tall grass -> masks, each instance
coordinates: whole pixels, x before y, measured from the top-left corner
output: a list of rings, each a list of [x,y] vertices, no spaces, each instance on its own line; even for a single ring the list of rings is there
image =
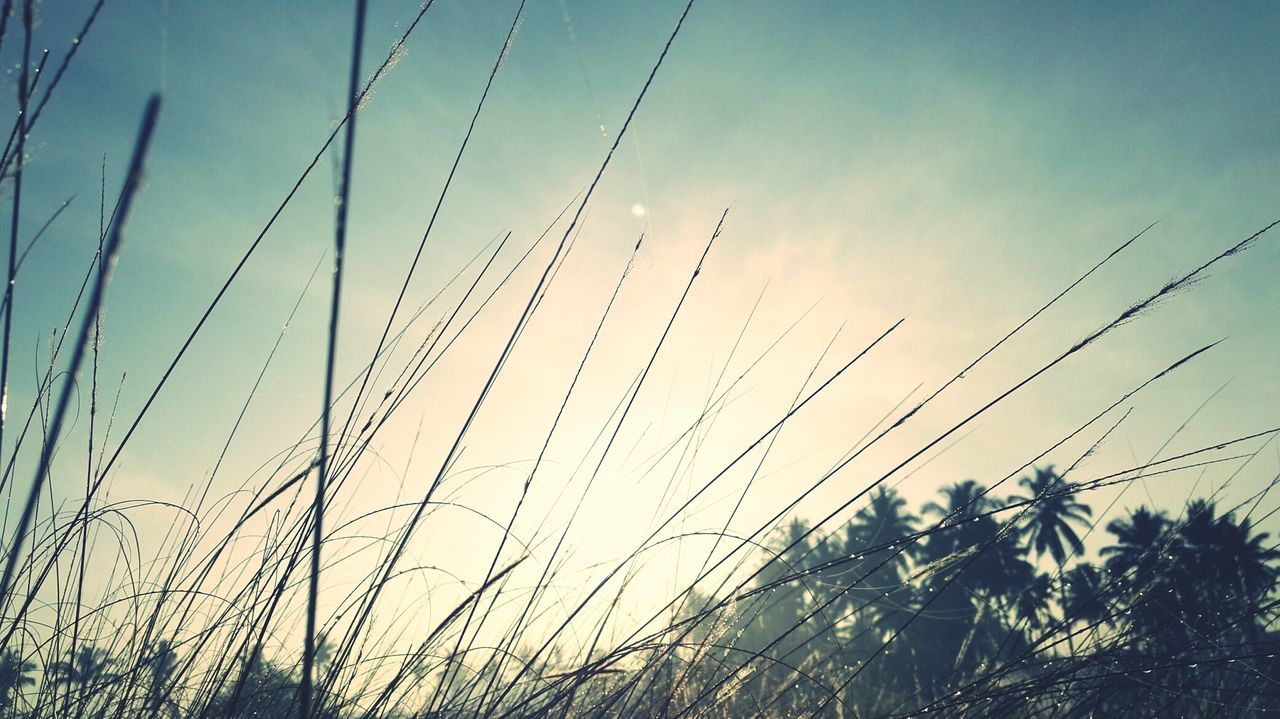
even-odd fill
[[[669,350],[723,236],[732,233],[730,210],[722,210],[676,296],[645,299],[659,330],[628,380],[608,389],[617,403],[600,426],[572,427],[585,376],[597,363],[645,237],[610,278],[609,300],[582,324],[593,329],[570,366],[547,426],[523,425],[539,452],[525,464],[508,513],[492,516],[449,493],[473,469],[460,463],[483,415],[494,412],[493,387],[525,357],[517,351],[576,244],[595,195],[648,93],[671,61],[695,2],[687,2],[588,184],[514,260],[506,256],[510,232],[486,246],[410,314],[404,303],[526,7],[518,5],[410,264],[385,280],[399,291],[365,360],[343,384],[337,359],[357,117],[371,90],[431,10],[428,0],[363,85],[361,67],[366,7],[357,2],[346,109],[200,314],[134,414],[122,416],[99,401],[98,354],[103,306],[160,113],[158,96],[146,106],[130,164],[109,214],[104,165],[98,244],[66,322],[37,381],[21,428],[0,412],[1,488],[20,498],[4,522],[5,567],[0,592],[0,717],[576,717],[1221,715],[1280,710],[1280,664],[1273,632],[1280,553],[1256,527],[1276,512],[1266,503],[1278,478],[1231,507],[1218,492],[1175,515],[1143,509],[1105,525],[1113,538],[1096,561],[1085,557],[1095,492],[1153,478],[1249,464],[1273,441],[1280,427],[1264,427],[1174,455],[1091,476],[1086,461],[1130,417],[1125,410],[1143,392],[1214,350],[1214,341],[1170,361],[1048,446],[1018,448],[1016,466],[991,482],[950,485],[937,503],[912,510],[895,491],[908,472],[1064,362],[1089,351],[1260,242],[1275,222],[1195,265],[1081,338],[1062,338],[1060,350],[873,473],[857,462],[902,435],[964,379],[1153,228],[1121,243],[912,405],[909,395],[820,474],[794,476],[791,496],[744,530],[737,518],[784,432],[877,354],[889,353],[904,320],[888,323],[847,356],[829,360],[834,338],[811,366],[796,369],[790,403],[781,413],[755,418],[752,437],[727,454],[696,462],[706,433],[793,324],[734,377],[722,370],[700,411],[642,464],[670,472],[654,521],[621,555],[583,575],[566,570],[589,497],[626,451],[621,440],[641,423],[653,368]],[[125,452],[222,302],[342,132],[330,298],[321,402],[312,423],[233,493],[220,496],[216,479],[286,335],[280,331],[205,478],[180,504],[151,498],[111,499],[106,491]],[[426,476],[385,507],[351,506],[387,426],[502,301],[513,304],[476,390],[451,410],[460,418]],[[25,142],[103,7],[98,1],[37,102],[32,59],[33,3],[0,11],[0,46],[13,41],[10,14],[20,11],[22,48],[14,129],[0,165],[13,190],[0,378],[7,404],[14,311],[47,300],[15,291],[23,258],[67,202],[23,245],[20,220]],[[578,482],[564,484],[569,514],[529,518],[531,489],[548,481],[549,449],[569,430],[595,434]],[[422,539],[446,507],[500,532],[474,577],[455,578],[426,551],[448,556],[474,535]],[[631,602],[632,594],[653,594],[649,558],[673,545],[697,571],[680,573],[659,601]],[[46,491],[55,463],[73,454],[86,462],[84,495],[56,505]],[[132,517],[162,506],[175,517],[160,543],[139,539]],[[64,428],[76,399],[88,392],[87,448],[68,448]],[[723,494],[733,509],[707,530],[685,528],[700,502]],[[805,523],[798,509],[836,481],[842,498]],[[528,263],[536,279],[525,293],[513,278]],[[425,598],[405,588],[425,575]]]

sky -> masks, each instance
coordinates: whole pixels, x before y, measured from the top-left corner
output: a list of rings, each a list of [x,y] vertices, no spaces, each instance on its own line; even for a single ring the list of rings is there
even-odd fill
[[[815,520],[1160,285],[1280,218],[1280,53],[1272,36],[1280,15],[1275,3],[936,4],[697,0],[592,198],[570,253],[470,432],[445,492],[464,509],[441,508],[421,531],[421,553],[469,580],[500,534],[476,514],[507,515],[637,237],[645,238],[514,534],[544,541],[569,517],[600,453],[599,434],[648,359],[721,213],[729,215],[573,526],[568,577],[594,576],[599,563],[628,554],[661,518],[782,416],[803,387],[813,388],[900,318],[904,323],[785,427],[731,526],[749,531],[817,479],[901,402],[921,399],[1131,236],[1157,225],[913,419],[810,496],[794,513]],[[163,95],[160,123],[108,297],[100,369],[104,396],[119,397],[113,432],[131,423],[192,327],[344,112],[352,17],[347,3],[107,2],[30,140],[19,235],[29,237],[68,196],[76,198],[32,252],[16,287],[11,407],[27,412],[52,328],[61,326],[96,246],[103,162],[109,199],[119,186],[146,96]],[[1048,372],[887,479],[918,507],[942,485],[973,476],[988,485],[1011,473],[1152,375],[1203,344],[1227,339],[1041,461],[1068,467],[1129,409],[1133,410],[1079,470],[1082,480],[1279,425],[1280,238],[1268,235],[1248,253],[1216,265],[1211,277]],[[592,180],[683,8],[683,2],[612,3],[529,0],[445,200],[399,319],[404,320],[493,240],[512,234],[495,264],[504,273]],[[179,500],[207,479],[294,303],[302,299],[214,481],[218,496],[266,484],[277,455],[306,436],[320,409],[334,214],[334,160],[326,154],[244,268],[124,451],[110,485],[111,497]],[[343,385],[369,360],[519,4],[438,0],[358,115],[337,373]],[[382,433],[344,504],[347,513],[422,495],[566,224],[563,218]],[[1091,494],[1099,525],[1142,502],[1174,510],[1233,477],[1222,501],[1231,506],[1263,488],[1280,470],[1274,444],[1255,458]],[[749,477],[744,464],[700,498],[665,534],[721,527]],[[363,69],[369,75],[419,10],[417,3],[371,2]],[[60,59],[93,3],[43,3],[33,45]],[[664,460],[654,460],[720,391],[751,366],[712,425]],[[424,312],[375,385],[380,394],[447,305]],[[653,563],[660,578],[698,554],[694,537]],[[77,459],[60,457],[54,499],[75,496]],[[141,530],[163,532],[173,515],[140,509]],[[85,438],[84,391],[68,444]],[[21,46],[11,33],[2,50],[10,69]]]

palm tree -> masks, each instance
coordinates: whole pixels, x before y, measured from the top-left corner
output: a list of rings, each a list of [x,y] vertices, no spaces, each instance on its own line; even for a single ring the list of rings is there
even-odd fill
[[[49,668],[59,682],[76,685],[84,688],[110,678],[107,668],[116,662],[105,649],[89,645],[83,645],[66,661],[57,662]]]
[[[945,691],[959,677],[972,675],[997,654],[1009,633],[1008,618],[1016,616],[1018,600],[1023,590],[1035,581],[1034,568],[1021,556],[1025,553],[1010,530],[989,512],[998,506],[986,487],[971,479],[941,488],[942,501],[925,504],[924,512],[939,518],[922,549],[914,581],[920,587],[908,612],[913,618],[909,627],[903,628],[898,654],[911,657],[909,675],[927,695]]]
[[[287,716],[290,711],[296,712],[295,700],[298,680],[291,672],[266,659],[259,644],[243,662],[239,676],[222,687],[222,691],[215,697],[211,705],[211,715],[216,717],[237,718]]]
[[[1069,628],[1077,621],[1092,622],[1105,620],[1109,614],[1105,596],[1106,592],[1105,581],[1100,571],[1092,564],[1085,563],[1078,565],[1063,575],[1063,595],[1065,619]]]
[[[988,495],[988,489],[973,479],[966,479],[943,488],[939,490],[947,502],[944,506],[934,502],[930,502],[924,505],[924,512],[945,516],[956,515],[957,520],[973,516],[989,509],[993,506],[994,502]]]
[[[815,551],[807,536],[810,527],[799,519],[794,519],[769,542],[768,559],[755,581],[758,587],[770,586],[778,582],[772,590],[764,592],[743,603],[740,616],[745,624],[738,633],[735,646],[740,649],[751,651],[762,649],[783,633],[791,629],[813,605],[811,591],[814,583],[812,577],[794,577],[804,569],[804,557]],[[813,635],[816,623],[810,622],[803,629],[792,634],[769,653],[779,656],[805,645]]]
[[[1026,531],[1028,548],[1038,557],[1049,555],[1054,561],[1062,576],[1067,557],[1066,546],[1070,546],[1073,555],[1078,556],[1084,553],[1084,546],[1072,525],[1091,526],[1092,509],[1067,490],[1068,486],[1050,465],[1043,469],[1036,469],[1034,477],[1023,476],[1018,483],[1030,492],[1028,496],[1012,496],[1010,500],[1030,502],[1025,515],[1029,517]],[[1067,600],[1065,595],[1066,584],[1060,585],[1061,601],[1065,617]],[[1074,654],[1074,640],[1069,633],[1067,637],[1069,650]]]
[[[169,704],[172,710],[172,704],[170,682],[177,663],[177,655],[171,640],[161,640],[157,645],[148,662],[150,677],[148,688],[148,709],[151,716],[156,715],[164,704]]]
[[[17,695],[25,687],[34,685],[35,680],[29,674],[37,669],[32,662],[23,659],[19,651],[11,649],[0,655],[0,717],[16,716]]]
[[[83,714],[84,702],[92,700],[93,696],[91,692],[105,682],[114,678],[107,670],[115,661],[106,650],[90,645],[81,645],[64,661],[57,662],[49,667],[49,672],[56,684],[67,684],[67,691],[64,698],[70,708],[73,699],[72,690],[76,690],[74,700],[79,708],[75,716]]]
[[[1251,520],[1246,519],[1237,524],[1232,521],[1232,515],[1228,514],[1219,525],[1213,544],[1214,553],[1207,558],[1219,569],[1217,577],[1221,586],[1228,588],[1242,596],[1253,598],[1264,596],[1274,587],[1279,572],[1274,564],[1280,557],[1280,552],[1267,544],[1268,533],[1252,534]]]
[[[1051,618],[1047,610],[1048,604],[1052,589],[1052,580],[1048,574],[1038,573],[1030,584],[1019,593],[1014,605],[1015,616],[1029,627],[1035,629],[1040,628]]]
[[[903,510],[908,503],[895,490],[881,486],[873,493],[868,506],[858,511],[851,522],[846,527],[846,534],[843,549],[850,556],[859,554],[871,547],[883,545],[913,534],[916,530],[917,516]],[[905,565],[905,557],[915,553],[917,547],[913,544],[896,560],[885,568],[893,567],[895,578],[900,577]]]
[[[1122,575],[1135,570],[1143,573],[1153,568],[1158,558],[1160,548],[1168,543],[1169,521],[1164,512],[1153,512],[1145,507],[1140,507],[1127,518],[1114,520],[1107,525],[1107,531],[1116,536],[1116,543],[1101,550],[1101,556],[1106,557],[1105,566],[1113,574]]]
[[[1015,501],[1027,501],[1031,503],[1028,509],[1027,545],[1038,557],[1048,554],[1061,570],[1067,558],[1066,545],[1070,547],[1073,554],[1078,555],[1085,551],[1080,539],[1072,525],[1091,526],[1092,509],[1067,491],[1069,487],[1051,466],[1044,469],[1037,469],[1033,477],[1022,477],[1018,483],[1029,491],[1029,497],[1015,496],[1010,498]]]
[[[989,516],[979,517],[985,512],[994,507],[994,503],[987,494],[988,490],[974,480],[968,479],[940,489],[945,503],[930,502],[923,505],[923,514],[939,517],[939,524],[947,525],[929,537],[921,552],[923,559],[929,562],[938,562],[961,551],[977,546],[990,537],[996,527],[996,522]]]
[[[314,662],[318,668],[326,668],[332,660],[332,646],[325,634],[322,634],[317,638],[314,655]]]
[[[946,521],[941,531],[931,535],[923,553],[926,559],[951,568],[964,568],[964,584],[983,591],[1004,608],[1009,609],[1017,601],[1013,591],[1030,583],[1034,576],[1034,569],[1023,558],[1024,551],[1013,539],[1006,526],[997,521],[989,512],[999,505],[989,494],[989,490],[971,479],[951,485],[940,490],[946,501],[945,506],[932,502],[924,506],[924,512],[940,516]]]
[[[825,578],[844,593],[837,610],[838,615],[853,609],[855,622],[863,619],[862,608],[867,606],[878,619],[867,619],[883,624],[888,615],[900,610],[908,601],[902,581],[909,567],[908,559],[917,553],[919,545],[911,542],[905,549],[884,546],[916,532],[917,517],[905,510],[907,503],[893,489],[881,487],[872,494],[868,505],[857,512],[845,528],[843,541],[834,541],[827,558],[841,560]],[[874,547],[882,547],[879,551],[867,552]]]
[[[1280,554],[1266,545],[1267,534],[1255,534],[1249,520],[1237,523],[1231,513],[1219,517],[1214,502],[1199,500],[1187,504],[1186,519],[1175,525],[1163,515],[1140,507],[1127,520],[1112,521],[1107,530],[1118,537],[1116,545],[1102,549],[1109,571],[1122,576],[1132,573],[1132,580],[1121,588],[1130,604],[1125,623],[1149,646],[1171,654],[1225,639],[1229,635],[1256,635],[1261,629],[1264,604],[1280,573],[1274,565]]]
[[[1267,533],[1253,535],[1249,519],[1237,524],[1231,513],[1218,517],[1213,502],[1199,500],[1188,504],[1186,521],[1176,530],[1176,549],[1170,552],[1175,560],[1167,573],[1176,584],[1172,593],[1178,598],[1185,621],[1197,626],[1203,634],[1219,634],[1234,626],[1251,633],[1259,627],[1263,601],[1274,586],[1278,572],[1272,564],[1280,554],[1266,545]]]
[[[757,588],[770,588],[738,604],[732,632],[733,662],[741,661],[742,652],[760,653],[768,667],[752,675],[746,686],[758,695],[766,696],[791,683],[794,677],[780,661],[801,665],[834,651],[838,643],[835,622],[841,612],[832,607],[826,607],[810,617],[812,611],[825,605],[838,579],[807,570],[833,556],[833,548],[837,543],[829,539],[813,541],[811,526],[797,518],[777,530],[765,548],[765,564],[753,582]],[[670,675],[660,675],[659,685],[667,695],[679,691],[675,678],[686,674],[675,672],[672,664]],[[660,665],[665,673],[668,664]]]
[[[1107,531],[1116,537],[1115,544],[1101,549],[1100,553],[1105,559],[1105,568],[1110,573],[1117,600],[1126,606],[1122,624],[1143,644],[1148,646],[1163,643],[1168,633],[1169,623],[1182,614],[1177,597],[1166,591],[1171,583],[1176,584],[1172,570],[1178,560],[1186,555],[1171,522],[1163,512],[1154,512],[1144,506],[1133,511],[1128,518],[1114,520],[1107,525]]]

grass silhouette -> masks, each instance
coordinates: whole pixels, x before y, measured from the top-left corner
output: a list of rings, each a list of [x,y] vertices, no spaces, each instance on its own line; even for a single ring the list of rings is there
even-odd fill
[[[793,324],[732,378],[726,362],[698,414],[644,463],[650,470],[676,459],[658,510],[643,536],[585,580],[568,572],[570,531],[593,519],[583,511],[643,415],[653,369],[678,331],[732,213],[722,209],[674,298],[645,298],[658,329],[629,382],[608,389],[617,401],[582,461],[582,483],[561,488],[572,509],[567,518],[543,516],[528,541],[515,532],[551,462],[548,450],[574,423],[566,408],[588,390],[582,381],[608,349],[606,329],[628,321],[614,310],[646,241],[642,235],[609,284],[609,300],[591,317],[589,339],[572,361],[547,426],[523,425],[539,452],[523,465],[509,514],[492,515],[460,501],[449,484],[472,470],[460,462],[500,379],[526,358],[516,351],[578,240],[593,199],[694,9],[685,4],[588,184],[513,261],[505,255],[511,232],[494,238],[412,313],[406,305],[442,208],[526,10],[522,1],[511,20],[410,264],[385,268],[396,298],[354,375],[341,376],[338,355],[347,243],[358,113],[435,3],[424,3],[374,72],[361,82],[366,3],[358,0],[355,16],[346,109],[198,317],[131,417],[99,403],[98,357],[107,292],[161,114],[158,94],[146,105],[124,181],[109,213],[104,163],[98,244],[66,322],[41,373],[21,426],[0,413],[0,491],[9,490],[0,599],[0,717],[380,718],[651,717],[1215,716],[1280,711],[1280,637],[1273,631],[1280,552],[1259,526],[1276,511],[1263,509],[1276,479],[1231,506],[1221,493],[1188,498],[1181,512],[1145,506],[1104,524],[1107,542],[1091,560],[1085,543],[1103,516],[1088,503],[1102,489],[1251,462],[1274,441],[1280,427],[1269,427],[1114,471],[1092,474],[1086,461],[1126,420],[1134,397],[1215,349],[1215,341],[1176,358],[1048,446],[1020,448],[1025,461],[992,482],[969,479],[944,487],[936,501],[913,508],[897,487],[915,466],[1060,365],[1162,306],[1262,240],[1275,222],[1191,267],[1025,373],[1002,379],[1001,388],[875,473],[863,474],[815,521],[798,519],[800,504],[854,472],[854,462],[898,437],[967,376],[1151,230],[1150,226],[1117,246],[912,405],[909,396],[816,477],[797,476],[790,497],[744,531],[735,520],[784,431],[889,344],[906,320],[889,323],[829,366],[834,337],[810,368],[800,370],[786,411],[756,419],[752,437],[713,465],[693,463],[707,431]],[[286,334],[280,330],[203,483],[181,502],[109,498],[106,483],[212,317],[326,153],[339,154],[334,248],[321,398],[312,424],[226,497],[214,482]],[[496,303],[518,294],[492,353],[481,360],[484,382],[454,408],[458,421],[422,485],[384,507],[347,512],[366,467],[379,461],[375,440]],[[24,259],[72,200],[65,201],[24,244],[20,228],[26,142],[104,5],[96,2],[50,79],[32,55],[35,6],[6,0],[0,15],[0,50],[22,26],[17,112],[0,170],[13,184],[1,375],[7,405],[15,313],[30,301],[14,290]],[[501,532],[479,575],[463,579],[420,555],[418,542],[444,507]],[[699,567],[637,616],[628,610],[652,553],[677,544]],[[87,463],[83,496],[56,507],[47,491],[56,461],[73,453]],[[431,576],[428,623],[385,621],[415,603],[399,589],[407,577]],[[159,506],[178,516],[159,545],[139,538],[130,514]],[[701,500],[727,495],[733,510],[708,530],[685,528]],[[87,392],[88,447],[71,447],[64,427]],[[524,295],[512,277],[526,266],[537,278]],[[287,330],[325,259],[320,260],[287,318]],[[1049,462],[1089,441],[1060,472]],[[743,474],[748,480],[736,491],[726,478]]]

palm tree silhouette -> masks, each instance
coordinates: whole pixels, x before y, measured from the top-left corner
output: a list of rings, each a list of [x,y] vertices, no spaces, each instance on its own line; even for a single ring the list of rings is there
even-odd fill
[[[1018,483],[1029,491],[1029,496],[1013,496],[1011,500],[1032,502],[1026,514],[1030,518],[1026,529],[1027,545],[1038,557],[1048,554],[1061,570],[1067,558],[1067,545],[1076,556],[1084,553],[1084,547],[1072,524],[1087,527],[1091,526],[1092,509],[1073,494],[1066,491],[1069,487],[1051,466],[1044,469],[1036,469],[1034,477],[1022,477]]]
[[[908,683],[898,690],[911,692],[910,683],[917,682],[926,694],[943,691],[960,676],[970,676],[999,652],[1007,632],[1008,617],[1016,616],[1022,591],[1035,582],[1034,568],[1023,559],[1024,551],[1009,528],[988,512],[998,506],[987,488],[970,478],[940,489],[942,501],[925,504],[924,512],[940,519],[919,553],[919,567],[912,583],[917,589],[909,611],[912,621],[903,631],[903,644],[898,654],[909,658]]]
[[[946,519],[947,528],[929,536],[921,552],[922,558],[929,562],[937,562],[963,551],[979,545],[990,537],[997,527],[992,518],[978,516],[995,506],[985,487],[970,478],[939,489],[945,503],[929,502],[922,507],[924,514]]]
[[[73,701],[76,708],[75,716],[82,716],[86,702],[91,701],[94,696],[91,692],[115,677],[106,670],[116,662],[106,650],[90,645],[81,645],[64,661],[57,662],[49,667],[49,672],[56,684],[66,684],[68,688],[65,697],[69,707]],[[73,700],[72,689],[76,690]]]
[[[1102,573],[1093,564],[1079,564],[1063,575],[1063,585],[1064,616],[1068,630],[1076,621],[1091,622],[1101,622],[1107,619],[1110,614],[1106,600],[1106,583]]]
[[[903,510],[908,504],[895,490],[881,486],[871,496],[870,504],[856,513],[853,519],[847,526],[843,550],[850,555],[856,555],[871,547],[885,544],[905,537],[915,532],[916,516]],[[907,555],[917,552],[917,545],[913,545],[885,568],[892,568],[896,578],[901,576]]]
[[[1175,561],[1185,554],[1172,523],[1163,512],[1155,512],[1144,506],[1134,510],[1127,518],[1112,520],[1105,529],[1116,538],[1115,544],[1100,549],[1117,599],[1125,608],[1124,621],[1120,623],[1141,645],[1150,646],[1164,643],[1168,636],[1169,625],[1181,615],[1179,598],[1169,592],[1171,582],[1176,585],[1172,571]]]
[[[1115,575],[1125,575],[1131,571],[1143,573],[1153,569],[1158,559],[1160,546],[1167,543],[1167,534],[1171,525],[1164,512],[1154,512],[1145,507],[1139,507],[1126,519],[1115,519],[1106,526],[1107,531],[1116,537],[1116,544],[1101,549],[1100,553],[1105,559],[1105,567]]]
[[[1230,512],[1219,517],[1214,502],[1199,499],[1188,504],[1184,520],[1176,524],[1161,513],[1155,513],[1145,507],[1135,510],[1128,519],[1112,521],[1107,530],[1117,537],[1116,545],[1102,549],[1108,570],[1118,579],[1119,595],[1129,603],[1124,619],[1129,631],[1151,650],[1171,655],[1198,647],[1198,651],[1209,651],[1214,643],[1231,636],[1253,638],[1261,633],[1265,602],[1280,573],[1274,565],[1280,553],[1266,545],[1267,533],[1254,534],[1249,519],[1237,523]]]
[[[222,691],[213,701],[210,716],[219,717],[283,717],[296,710],[297,678],[288,670],[265,658],[259,644],[242,663],[240,680],[230,682],[222,687]]]
[[[86,688],[112,677],[106,670],[116,662],[105,649],[89,645],[80,647],[67,661],[58,662],[51,666],[50,670],[59,682]]]
[[[1280,552],[1267,544],[1268,533],[1252,534],[1251,520],[1246,519],[1238,524],[1232,522],[1230,513],[1224,521],[1220,523],[1213,543],[1214,551],[1211,558],[1218,570],[1217,578],[1220,584],[1243,596],[1255,599],[1266,595],[1274,586],[1279,572],[1273,563],[1280,558]]]
[[[163,705],[169,704],[171,710],[177,709],[173,705],[170,688],[170,682],[177,663],[177,655],[171,640],[160,640],[147,663],[150,674],[148,688],[148,710],[151,716],[157,714]]]
[[[16,716],[17,695],[25,687],[34,685],[35,681],[29,674],[37,669],[32,662],[23,659],[19,651],[11,649],[0,655],[0,717]]]
[[[327,635],[322,634],[317,638],[314,656],[314,660],[317,667],[322,668],[327,667],[332,660],[332,646],[328,639]]]
[[[903,552],[886,548],[869,556],[867,550],[913,534],[918,518],[905,510],[907,503],[894,489],[881,487],[872,494],[869,505],[859,510],[846,526],[843,541],[835,543],[835,550],[828,558],[855,559],[851,564],[846,562],[839,566],[834,583],[841,586],[857,580],[859,586],[846,592],[837,611],[856,610],[868,605],[873,616],[865,621],[884,623],[888,616],[902,609],[907,602],[902,581],[909,567],[909,558],[917,553],[919,546],[913,543]],[[861,612],[856,612],[855,621],[863,619]],[[868,576],[866,571],[875,568]]]
[[[1084,553],[1083,544],[1072,525],[1091,526],[1092,509],[1077,498],[1075,494],[1067,492],[1068,486],[1051,466],[1042,469],[1036,469],[1033,477],[1027,476],[1021,477],[1018,483],[1028,491],[1028,496],[1012,496],[1010,500],[1031,502],[1026,513],[1029,518],[1025,532],[1027,546],[1038,558],[1048,554],[1057,566],[1061,577],[1068,556],[1065,548],[1070,547],[1073,557]],[[1061,605],[1066,616],[1066,584],[1060,583]],[[1074,654],[1074,640],[1069,632],[1067,639],[1069,649]]]
[[[1053,582],[1049,575],[1042,573],[1037,573],[1030,584],[1017,594],[1014,604],[1015,616],[1029,627],[1034,629],[1043,626],[1051,618],[1047,610]]]
[[[972,479],[967,479],[939,489],[946,502],[945,506],[935,502],[926,503],[923,508],[924,512],[946,516],[955,514],[957,520],[973,516],[991,508],[994,504],[993,500],[989,497],[987,488]]]
[[[1176,540],[1168,551],[1173,560],[1164,575],[1168,577],[1172,596],[1177,602],[1183,625],[1193,634],[1203,637],[1239,633],[1254,636],[1260,628],[1264,600],[1275,585],[1277,571],[1272,564],[1280,554],[1264,544],[1269,535],[1264,533],[1253,535],[1250,521],[1235,522],[1232,512],[1218,517],[1213,501],[1198,500],[1188,504],[1185,521],[1177,529]],[[1195,642],[1196,636],[1188,636],[1188,641]]]
[[[927,560],[941,563],[945,561],[955,567],[963,567],[964,575],[962,584],[981,590],[1007,610],[1014,604],[1013,590],[1027,585],[1034,578],[1034,569],[1023,558],[1023,550],[1014,539],[1007,526],[1003,525],[987,512],[999,505],[989,494],[989,490],[970,478],[939,490],[947,502],[944,506],[930,501],[924,508],[924,512],[950,518],[941,532],[931,535],[922,553]],[[974,551],[980,553],[977,557],[969,558]]]

